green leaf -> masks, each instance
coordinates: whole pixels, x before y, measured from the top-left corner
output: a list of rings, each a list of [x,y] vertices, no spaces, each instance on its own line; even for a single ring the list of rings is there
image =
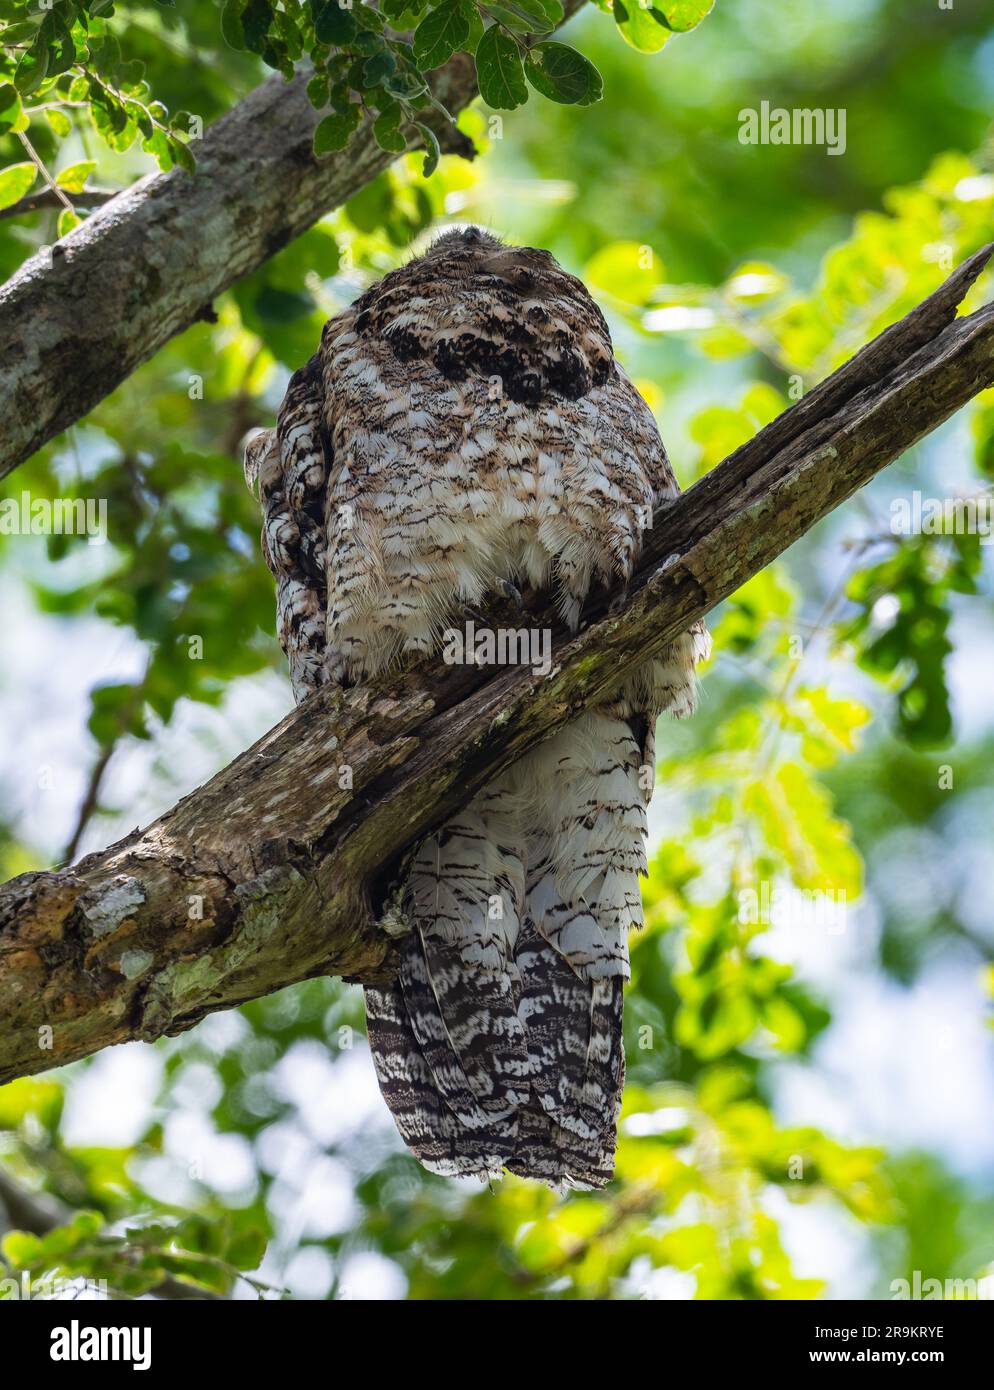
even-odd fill
[[[499,25],[523,36],[529,36],[536,32],[532,21],[502,4],[488,4],[485,8],[487,15]],[[550,32],[552,27],[542,20],[540,28],[537,32]]]
[[[56,1082],[34,1078],[21,1078],[0,1088],[0,1129],[5,1130],[17,1129],[31,1117],[32,1122],[38,1121],[49,1134],[54,1134],[59,1124],[63,1108],[64,1094],[62,1086]]]
[[[22,54],[13,77],[14,85],[22,95],[27,95],[39,86],[47,74],[49,62],[49,48],[41,32],[30,50]]]
[[[9,82],[4,82],[0,87],[0,136],[14,128],[22,116],[20,97],[14,85]]]
[[[343,111],[333,113],[323,118],[316,129],[314,137],[314,151],[317,156],[344,149],[350,137],[360,123],[360,107],[352,103]]]
[[[402,153],[406,147],[406,141],[399,128],[403,117],[403,111],[398,103],[392,102],[379,113],[373,125],[374,138],[381,149],[394,153]]]
[[[111,33],[105,31],[102,37],[90,39],[91,57],[96,60],[102,73],[108,76],[115,73],[122,60],[122,51],[118,39]]]
[[[84,160],[68,166],[59,172],[56,176],[56,184],[70,193],[78,193],[82,192],[90,175],[96,167],[96,161]]]
[[[48,44],[48,63],[46,76],[50,78],[64,72],[74,64],[76,58],[75,45],[69,27],[62,15],[52,10],[46,17],[39,36]]]
[[[98,1211],[85,1208],[74,1213],[70,1225],[81,1237],[86,1238],[91,1237],[99,1233],[105,1224],[105,1217]]]
[[[363,88],[368,89],[379,85],[393,74],[396,64],[395,56],[387,49],[370,57],[364,66],[363,73]]]
[[[288,59],[293,63],[299,61],[303,54],[303,39],[294,17],[285,10],[277,10],[274,16],[275,25],[286,47]]]
[[[267,1242],[265,1234],[257,1229],[250,1229],[235,1236],[228,1246],[224,1257],[239,1270],[254,1270],[259,1266],[265,1253]]]
[[[42,1255],[42,1243],[38,1236],[25,1231],[15,1230],[7,1233],[0,1244],[0,1248],[6,1260],[15,1268],[27,1268],[34,1264]]]
[[[349,46],[350,52],[360,56],[369,57],[388,51],[386,42],[380,34],[367,29],[361,29]]]
[[[141,143],[143,150],[154,157],[163,173],[167,171],[173,166],[174,161],[169,146],[169,136],[161,129],[155,129],[151,137]]]
[[[64,138],[70,135],[72,131],[72,123],[66,113],[58,108],[51,108],[45,111],[46,119],[53,130],[59,137]]]
[[[221,1222],[212,1221],[201,1215],[194,1215],[183,1220],[175,1233],[176,1238],[191,1252],[220,1256],[224,1255],[229,1239],[228,1219],[224,1218]]]
[[[103,1218],[98,1212],[85,1210],[73,1216],[69,1222],[50,1231],[42,1238],[42,1248],[41,1259],[48,1265],[60,1264],[64,1261],[64,1257],[78,1248],[80,1244],[99,1232],[103,1224]]]
[[[431,10],[415,31],[413,42],[414,58],[419,68],[428,71],[436,68],[447,62],[454,52],[458,50],[469,36],[470,25],[459,0],[447,0],[438,9]]]
[[[848,899],[858,898],[862,885],[862,867],[859,854],[852,842],[849,825],[835,816],[830,795],[802,764],[789,762],[781,765],[773,775],[745,785],[742,802],[762,827],[766,843],[781,856],[795,884],[798,888],[845,894]]]
[[[161,1260],[163,1268],[173,1274],[183,1276],[185,1282],[224,1294],[229,1291],[230,1277],[226,1270],[205,1263],[196,1257],[170,1254],[163,1254]],[[122,1280],[121,1284],[127,1292],[140,1292],[141,1290],[128,1290],[126,1282]]]
[[[320,109],[328,104],[330,89],[329,77],[324,71],[313,74],[307,85],[306,91],[308,99],[315,109]]]
[[[358,27],[357,22],[350,10],[342,8],[336,0],[324,0],[323,4],[319,2],[312,4],[312,10],[316,37],[320,43],[340,46],[349,42],[357,32]]]
[[[142,713],[143,705],[139,686],[128,683],[113,683],[95,687],[90,692],[92,709],[88,722],[90,732],[102,748],[110,747],[127,732],[140,736],[148,736]]]
[[[498,5],[487,5],[488,11],[506,23],[510,17],[511,26],[527,33],[548,33],[553,31],[563,18],[562,6],[558,4],[545,3],[545,0],[499,0]]]
[[[462,51],[475,55],[480,41],[485,31],[482,16],[476,3],[471,3],[466,6],[465,12],[469,26],[469,33],[462,45]]]
[[[386,92],[403,100],[411,101],[427,91],[427,82],[415,68],[404,65],[383,83]]]
[[[425,159],[423,167],[423,175],[428,178],[437,168],[441,154],[439,142],[434,132],[428,127],[420,123],[416,123],[417,129],[423,138],[425,146]]]
[[[554,26],[563,22],[565,15],[565,11],[559,0],[511,0],[514,7],[525,12],[537,10],[544,14],[547,19],[551,21]],[[509,0],[504,0],[505,4]]]
[[[194,174],[196,167],[195,158],[187,145],[171,134],[168,138],[169,151],[175,163],[187,173]]]
[[[951,617],[949,590],[973,591],[972,562],[964,552],[950,567],[937,569],[945,544],[941,535],[923,534],[907,537],[886,560],[852,576],[846,594],[864,609],[843,631],[844,638],[857,640],[859,666],[890,684],[906,679],[898,694],[898,713],[902,734],[914,748],[940,747],[952,734],[952,716],[944,667],[952,648],[948,633]],[[882,618],[877,605],[883,600],[889,612]]]
[[[273,21],[273,7],[269,0],[248,0],[241,14],[241,24],[246,46],[250,51],[261,54],[265,46],[270,27]]]
[[[360,30],[370,30],[376,33],[382,33],[386,25],[386,21],[383,14],[376,10],[372,9],[368,4],[355,4],[352,11]]]
[[[34,40],[38,29],[38,24],[27,21],[6,25],[0,32],[0,45],[8,47]]]
[[[696,27],[713,8],[714,0],[657,0],[655,7],[655,19],[674,32],[686,32]]]
[[[659,12],[639,5],[637,0],[615,0],[613,12],[615,20],[623,38],[635,49],[644,53],[655,53],[662,48],[670,36],[670,27]]]
[[[475,58],[480,94],[488,105],[499,110],[512,110],[527,102],[527,88],[517,42],[495,24],[485,32],[478,46]]]
[[[66,235],[81,223],[81,219],[77,213],[71,209],[63,209],[59,216],[57,224],[57,233],[60,238]]]
[[[543,42],[533,47],[526,56],[524,68],[526,77],[539,93],[554,101],[564,104],[588,105],[601,99],[603,92],[603,81],[597,69],[586,57],[570,46],[557,42]]]
[[[37,176],[37,169],[33,162],[24,162],[9,166],[0,172],[0,210],[12,206],[28,193],[34,184]]]
[[[220,19],[220,23],[222,35],[229,46],[237,51],[243,51],[247,48],[242,21],[242,12],[244,5],[244,0],[226,0]]]

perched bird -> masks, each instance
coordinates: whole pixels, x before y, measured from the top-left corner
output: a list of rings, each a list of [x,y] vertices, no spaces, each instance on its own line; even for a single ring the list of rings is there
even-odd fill
[[[444,233],[420,256],[387,275],[326,324],[318,352],[290,381],[275,428],[252,441],[246,468],[259,477],[265,557],[277,580],[279,633],[298,700],[322,682],[361,683],[411,656],[437,654],[447,630],[491,595],[525,586],[552,594],[564,621],[575,631],[589,589],[629,577],[656,503],[679,492],[652,414],[615,359],[607,323],[582,284],[543,250],[508,245],[471,226]],[[708,635],[700,624],[655,659],[621,676],[615,698],[567,725],[488,786],[416,849],[402,901],[406,922],[399,977],[389,988],[365,988],[369,1039],[380,1087],[405,1143],[429,1170],[448,1175],[496,1176],[505,1169],[558,1186],[601,1187],[612,1175],[623,1076],[622,993],[629,975],[628,932],[642,923],[639,876],[646,873],[646,812],[654,770],[654,725],[660,711],[686,716],[695,705],[695,663],[707,653]]]

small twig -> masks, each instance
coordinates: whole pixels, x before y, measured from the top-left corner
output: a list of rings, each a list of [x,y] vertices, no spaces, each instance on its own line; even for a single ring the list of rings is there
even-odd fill
[[[32,118],[37,114],[53,109],[87,109],[90,103],[83,101],[58,100],[42,103],[23,109],[28,118]]]
[[[121,739],[127,731],[132,716],[144,698],[144,688],[150,666],[150,659],[141,680],[135,687],[133,695],[118,711],[118,728],[112,739],[104,746],[92,767],[73,833],[60,862],[62,866],[70,865],[76,856],[83,833],[99,806],[99,795],[108,766]]]
[[[59,862],[64,865],[70,865],[76,856],[81,838],[88,824],[98,807],[99,795],[104,776],[117,745],[116,739],[104,747],[93,765],[71,838]]]
[[[0,1165],[0,1204],[5,1209],[11,1228],[21,1229],[41,1236],[56,1228],[65,1218],[53,1200],[45,1194],[36,1194],[21,1186],[4,1167]]]
[[[70,195],[63,190],[49,188],[34,194],[29,194],[7,207],[0,210],[0,220],[19,217],[37,211],[53,207],[68,207],[72,210],[102,206],[116,196],[117,190],[103,189],[89,189]]]
[[[18,138],[38,170],[54,197],[57,204],[62,205],[67,211],[74,212],[73,206],[64,190],[60,188],[33,146],[26,133],[18,131]]]

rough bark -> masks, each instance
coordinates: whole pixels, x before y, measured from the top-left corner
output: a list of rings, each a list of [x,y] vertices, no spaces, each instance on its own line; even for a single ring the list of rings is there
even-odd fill
[[[392,967],[389,898],[412,846],[505,766],[616,686],[619,672],[654,654],[768,563],[882,468],[994,380],[994,305],[956,319],[956,307],[989,258],[989,247],[961,267],[941,289],[674,502],[657,519],[627,595],[601,594],[592,600],[579,636],[563,632],[549,609],[493,613],[492,622],[553,628],[554,668],[545,678],[526,668],[416,667],[362,689],[322,688],[239,758],[149,827],[63,871],[22,875],[0,889],[0,1082],[83,1056],[111,1043],[183,1031],[210,1013],[321,973],[371,980],[387,978]]]
[[[271,77],[215,124],[196,147],[197,169],[193,176],[179,170],[147,177],[112,199],[64,239],[32,256],[0,290],[0,478],[66,427],[81,418],[172,337],[212,312],[212,300],[357,192],[397,158],[377,146],[367,118],[343,152],[316,159],[312,151],[313,130],[320,117],[306,98],[306,71],[287,83],[279,76]],[[476,96],[475,67],[468,55],[458,54],[430,78],[436,97],[455,114]],[[431,111],[424,122],[435,127],[444,149],[472,155],[473,145]],[[566,17],[572,17],[584,0],[567,0]]]

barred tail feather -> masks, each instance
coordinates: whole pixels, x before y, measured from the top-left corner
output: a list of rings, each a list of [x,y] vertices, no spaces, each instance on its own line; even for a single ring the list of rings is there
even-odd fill
[[[497,1177],[504,1169],[557,1187],[601,1187],[612,1177],[616,1122],[624,1076],[621,1036],[622,980],[582,981],[526,920],[510,972],[481,982],[480,974],[453,973],[457,947],[430,945],[416,928],[404,940],[398,981],[387,989],[365,988],[369,1039],[380,1088],[405,1143],[426,1168],[446,1176]],[[515,1004],[517,1050],[495,1048],[487,1021],[499,980],[504,982]],[[490,1102],[478,1098],[481,1085],[490,1090]],[[431,968],[449,956],[441,976]]]
[[[473,1128],[489,1128],[495,1136],[510,1133],[515,1111],[527,1096],[527,1062],[523,1029],[517,1013],[512,983],[508,973],[477,969],[469,975],[456,946],[416,929],[417,940],[406,953],[401,982],[413,1029],[443,1095],[463,1125]]]
[[[521,978],[519,1010],[527,1031],[532,1082],[526,1122],[520,1126],[518,1147],[509,1168],[526,1176],[543,1176],[539,1168],[555,1173],[554,1185],[601,1187],[612,1177],[617,1123],[624,1080],[622,1035],[623,979],[619,977],[583,979],[541,934],[531,919],[526,917],[516,956]]]
[[[384,1005],[379,991],[367,990],[370,1039],[383,1092],[407,1144],[428,1168],[449,1174],[491,1176],[503,1169],[557,1186],[601,1187],[611,1178],[624,1074],[622,1028],[623,988],[629,973],[627,931],[641,922],[639,875],[645,872],[645,792],[640,782],[651,722],[602,709],[583,716],[512,768],[421,846],[413,862],[407,897],[413,928],[402,944],[399,981]],[[402,1046],[410,1057],[389,1054]]]
[[[464,1126],[448,1103],[423,1052],[415,1032],[400,980],[385,988],[368,987],[364,990],[368,1035],[379,1086],[405,1144],[427,1169],[444,1176],[472,1176],[484,1179],[499,1175],[511,1151],[507,1144],[495,1144],[489,1132]]]

